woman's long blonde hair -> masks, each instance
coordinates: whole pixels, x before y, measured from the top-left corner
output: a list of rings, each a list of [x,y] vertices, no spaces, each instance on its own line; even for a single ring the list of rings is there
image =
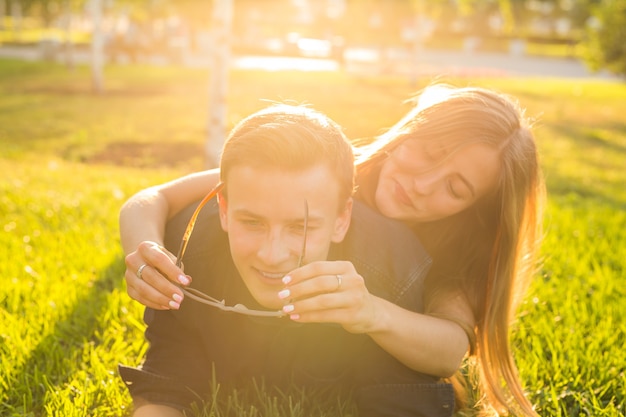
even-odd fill
[[[473,310],[476,326],[458,323],[467,330],[472,354],[466,364],[477,371],[479,392],[483,398],[481,410],[536,416],[532,406],[524,395],[511,352],[510,327],[520,302],[535,271],[541,233],[544,188],[535,141],[530,126],[517,102],[510,97],[486,89],[473,87],[456,88],[444,85],[435,85],[425,89],[417,98],[417,105],[392,128],[359,150],[357,158],[357,195],[375,206],[372,196],[376,186],[380,167],[389,153],[405,140],[443,141],[447,145],[459,147],[469,143],[484,142],[499,150],[501,158],[500,178],[496,189],[468,209],[444,219],[415,225],[415,231],[435,260],[427,281],[425,299],[427,306],[439,297],[461,288]],[[460,403],[464,402],[461,390],[457,390]],[[456,380],[464,380],[458,374]]]

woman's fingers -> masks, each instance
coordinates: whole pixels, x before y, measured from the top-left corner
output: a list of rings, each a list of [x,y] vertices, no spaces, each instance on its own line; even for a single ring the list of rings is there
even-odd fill
[[[129,296],[142,304],[155,309],[178,309],[184,297],[182,290],[175,283],[186,285],[190,284],[190,278],[184,275],[183,271],[175,265],[175,258],[164,248],[152,242],[142,242],[138,247],[137,251],[130,253],[125,260],[127,267],[125,278]]]
[[[291,272],[288,276],[286,287],[278,293],[278,297],[286,302],[283,310],[291,319],[301,322],[329,322],[341,324],[346,330],[354,332],[361,332],[366,329],[372,320],[373,300],[371,295],[366,287],[363,279],[356,271],[351,263],[343,261],[323,261],[309,264]]]
[[[372,325],[375,321],[373,299],[375,298],[368,294],[364,297],[356,296],[350,291],[347,292],[322,294],[317,296],[301,300],[289,302],[282,309],[292,320],[304,323],[336,323],[341,325],[348,331],[352,333],[364,333],[371,329]]]
[[[161,272],[159,273],[170,281],[174,283],[185,285],[189,285],[190,281],[189,277],[185,275],[183,271],[175,265],[176,260],[175,256],[168,251],[163,247],[152,242],[142,242],[138,247],[137,251],[144,262]]]
[[[125,279],[127,284],[127,292],[130,297],[147,307],[155,309],[164,310],[171,309],[170,302],[173,298],[165,295],[144,281],[136,277],[134,273],[127,268],[125,275]],[[148,272],[145,269],[144,272]]]
[[[304,266],[291,272],[284,281],[287,281],[285,289],[279,293],[279,298],[285,299],[287,298],[297,300],[309,298],[322,294],[350,292],[355,291],[358,293],[367,292],[363,279],[356,271],[350,262],[342,261],[319,261]]]
[[[282,299],[304,299],[313,297],[317,295],[333,293],[342,291],[349,287],[349,280],[347,276],[336,274],[331,275],[324,275],[313,277],[295,284],[290,285],[283,290],[279,292],[278,296]]]

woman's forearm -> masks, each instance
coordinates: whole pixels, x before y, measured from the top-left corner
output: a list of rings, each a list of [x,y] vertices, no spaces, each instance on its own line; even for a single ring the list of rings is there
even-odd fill
[[[165,225],[169,214],[169,209],[167,200],[159,191],[157,187],[147,189],[143,190],[132,196],[121,208],[119,218],[120,234],[121,244],[126,255],[136,250],[139,245],[142,241],[151,241],[159,244],[163,243]]]
[[[454,374],[459,368],[468,349],[469,343],[467,335],[461,326],[449,320],[413,312],[400,307],[384,299],[378,299],[377,315],[379,319],[374,330],[367,332],[377,344],[405,365],[419,372],[442,377],[448,377]]]
[[[142,241],[151,241],[162,244],[166,222],[188,205],[201,199],[219,182],[219,170],[208,170],[191,174],[169,182],[142,190],[134,195],[122,206],[119,217],[121,242],[125,253],[127,254],[135,250]]]

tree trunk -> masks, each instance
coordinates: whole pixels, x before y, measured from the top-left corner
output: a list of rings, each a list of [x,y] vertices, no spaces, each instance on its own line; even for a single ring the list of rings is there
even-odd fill
[[[104,90],[103,72],[104,62],[104,35],[102,27],[103,4],[103,0],[91,0],[90,2],[91,16],[93,24],[91,47],[91,60],[92,82],[92,88],[95,93],[100,95]]]
[[[64,51],[64,59],[68,69],[73,70],[75,65],[74,59],[73,48],[73,43],[71,37],[71,26],[72,12],[71,7],[70,0],[64,0],[63,3],[62,21],[64,37],[63,47]]]
[[[214,0],[212,34],[212,53],[210,71],[208,129],[208,135],[206,145],[206,168],[218,167],[221,152],[226,135],[227,98],[229,78],[230,56],[230,42],[233,11],[232,0]]]
[[[12,20],[12,24],[13,24],[12,28],[14,40],[17,41],[21,40],[22,24],[22,6],[20,2],[16,1],[12,1],[10,4]]]
[[[4,18],[6,14],[6,0],[0,0],[0,30],[4,30]]]

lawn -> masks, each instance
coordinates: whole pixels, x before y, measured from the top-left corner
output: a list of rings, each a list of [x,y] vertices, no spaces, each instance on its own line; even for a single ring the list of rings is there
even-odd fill
[[[0,416],[123,416],[129,413],[130,399],[116,373],[117,363],[137,364],[144,353],[142,308],[127,297],[123,280],[124,264],[117,231],[117,213],[124,200],[143,187],[202,168],[207,114],[208,74],[203,70],[173,68],[113,67],[106,69],[106,95],[91,95],[89,70],[81,66],[71,70],[53,64],[0,61],[0,246],[3,260],[0,269]],[[535,122],[549,194],[542,267],[523,302],[513,335],[515,354],[528,394],[542,416],[624,416],[626,404],[626,285],[626,122],[623,117],[626,85],[609,81],[499,78],[447,80],[456,84],[471,84],[494,88],[517,96]],[[401,103],[419,87],[402,78],[323,73],[233,71],[228,102],[229,125],[267,104],[264,100],[306,102],[337,120],[352,139],[377,134],[393,123],[409,108]],[[348,398],[319,402],[311,400],[320,394],[298,391],[283,393],[258,385],[245,392],[216,391],[217,406],[198,411],[205,416],[271,416],[354,415]]]

